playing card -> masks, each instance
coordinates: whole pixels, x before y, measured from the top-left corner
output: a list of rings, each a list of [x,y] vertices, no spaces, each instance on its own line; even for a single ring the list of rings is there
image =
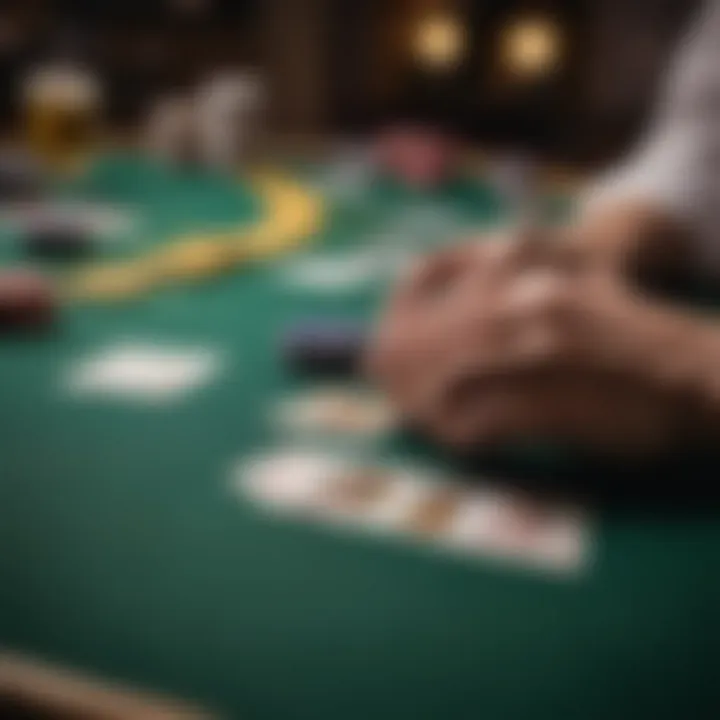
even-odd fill
[[[589,555],[588,519],[580,507],[571,504],[533,496],[525,492],[485,488],[468,492],[446,537],[450,544],[466,551],[553,570],[567,571],[578,570],[587,562]]]
[[[318,512],[327,494],[327,489],[333,478],[341,476],[348,468],[348,463],[341,458],[303,448],[290,448],[272,452],[268,452],[243,461],[233,470],[232,481],[233,489],[259,502],[268,509],[276,511],[302,513]]]
[[[372,464],[354,463],[348,465],[329,476],[317,500],[316,512],[330,522],[356,528],[372,528],[378,526],[376,511],[386,499],[391,490],[394,480],[392,470]]]
[[[178,399],[209,382],[218,371],[221,363],[218,354],[211,349],[200,347],[181,348],[147,344],[123,343],[104,349],[95,355],[73,364],[65,379],[66,387],[75,395],[98,395],[149,403],[163,403]]]
[[[311,255],[294,259],[278,270],[286,287],[314,293],[336,293],[354,291],[366,287],[380,277],[380,271],[376,257],[367,252],[337,252],[318,255]]]
[[[247,461],[235,475],[234,487],[267,508],[322,523],[326,526],[375,534],[446,552],[473,561],[492,560],[554,572],[573,573],[588,565],[591,547],[588,518],[580,508],[567,503],[554,502],[490,484],[469,482],[398,463],[363,462],[325,452],[288,450]]]
[[[396,417],[386,399],[367,390],[334,386],[330,386],[306,392],[280,400],[274,411],[274,422],[283,430],[290,433],[319,436],[332,435],[362,439],[379,436],[392,430],[396,421]]]
[[[14,232],[28,232],[41,223],[64,225],[71,224],[92,233],[94,238],[102,242],[111,242],[124,240],[140,226],[140,218],[131,208],[74,199],[76,200],[42,200],[34,202],[25,202],[4,207],[0,211],[0,227],[6,226]]]

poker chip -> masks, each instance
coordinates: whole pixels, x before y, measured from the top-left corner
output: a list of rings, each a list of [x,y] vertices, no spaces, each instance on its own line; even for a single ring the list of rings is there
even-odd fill
[[[377,166],[383,173],[407,186],[421,190],[429,190],[439,187],[456,172],[458,164],[458,144],[455,138],[439,129],[419,123],[398,123],[385,128],[380,132],[376,141],[374,153]]]
[[[334,376],[338,377],[354,375],[358,372],[366,340],[366,330],[357,323],[351,321],[331,320],[311,320],[297,323],[287,330],[282,337],[281,353],[287,367],[293,372],[308,375]]]
[[[201,238],[193,238],[174,243],[158,252],[150,260],[156,268],[158,276],[166,280],[181,280],[202,279],[213,276],[226,271],[235,264],[232,250],[225,241]]]
[[[72,300],[107,301],[116,301],[134,298],[140,296],[152,286],[156,277],[156,272],[152,265],[141,260],[96,266],[71,276],[65,285],[65,295]]]
[[[63,296],[75,301],[119,301],[136,298],[162,285],[205,279],[226,272],[239,264],[261,261],[296,248],[316,231],[323,216],[323,205],[320,199],[295,183],[270,173],[255,177],[254,184],[266,207],[266,217],[254,226],[197,236],[188,236],[171,241],[165,246],[144,257],[96,265],[70,275],[63,283]]]
[[[34,257],[55,260],[75,260],[86,257],[92,253],[95,243],[95,239],[92,232],[80,218],[73,218],[61,215],[57,216],[51,213],[40,213],[24,226],[20,239],[22,246],[26,253]]]
[[[57,300],[52,285],[46,277],[33,271],[22,269],[0,271],[0,331],[31,331],[44,329],[50,326],[55,318],[57,309]]]

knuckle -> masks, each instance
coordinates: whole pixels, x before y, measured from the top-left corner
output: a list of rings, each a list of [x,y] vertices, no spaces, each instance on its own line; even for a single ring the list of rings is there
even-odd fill
[[[575,308],[574,300],[571,285],[562,277],[544,277],[535,288],[530,290],[534,295],[534,304],[538,319],[557,325],[561,325],[570,319]]]

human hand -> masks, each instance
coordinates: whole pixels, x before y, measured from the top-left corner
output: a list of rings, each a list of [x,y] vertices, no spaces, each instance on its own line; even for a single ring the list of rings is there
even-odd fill
[[[399,286],[381,320],[367,359],[369,371],[409,420],[449,444],[464,445],[539,436],[565,439],[611,450],[648,450],[673,441],[680,416],[675,391],[647,367],[666,345],[679,341],[677,326],[625,283],[621,275],[590,261],[577,248],[542,237],[525,237],[504,242],[470,243],[440,253],[424,261]]]

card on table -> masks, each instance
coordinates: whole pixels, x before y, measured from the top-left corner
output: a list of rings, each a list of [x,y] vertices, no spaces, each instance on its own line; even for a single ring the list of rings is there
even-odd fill
[[[378,265],[377,258],[365,250],[327,252],[320,254],[311,254],[292,259],[278,269],[284,285],[289,288],[315,293],[330,294],[344,293],[366,288],[382,276]]]
[[[187,347],[124,341],[102,349],[95,354],[76,362],[69,370],[65,379],[67,388],[74,394],[80,396],[105,396],[153,404],[170,402],[178,399],[210,382],[220,369],[222,360],[217,352],[207,347]]]
[[[445,551],[452,555],[473,559],[493,559],[560,573],[575,573],[588,565],[591,553],[590,521],[584,509],[571,502],[543,498],[487,480],[449,478],[427,470],[406,465],[359,461],[328,452],[303,448],[293,448],[264,454],[239,464],[233,473],[232,488],[239,495],[274,513],[349,529],[369,531]]]
[[[396,425],[397,419],[388,401],[380,395],[367,390],[338,384],[324,386],[285,397],[277,403],[273,410],[273,422],[280,430],[294,436],[329,436],[362,439],[374,438],[390,432]]]

